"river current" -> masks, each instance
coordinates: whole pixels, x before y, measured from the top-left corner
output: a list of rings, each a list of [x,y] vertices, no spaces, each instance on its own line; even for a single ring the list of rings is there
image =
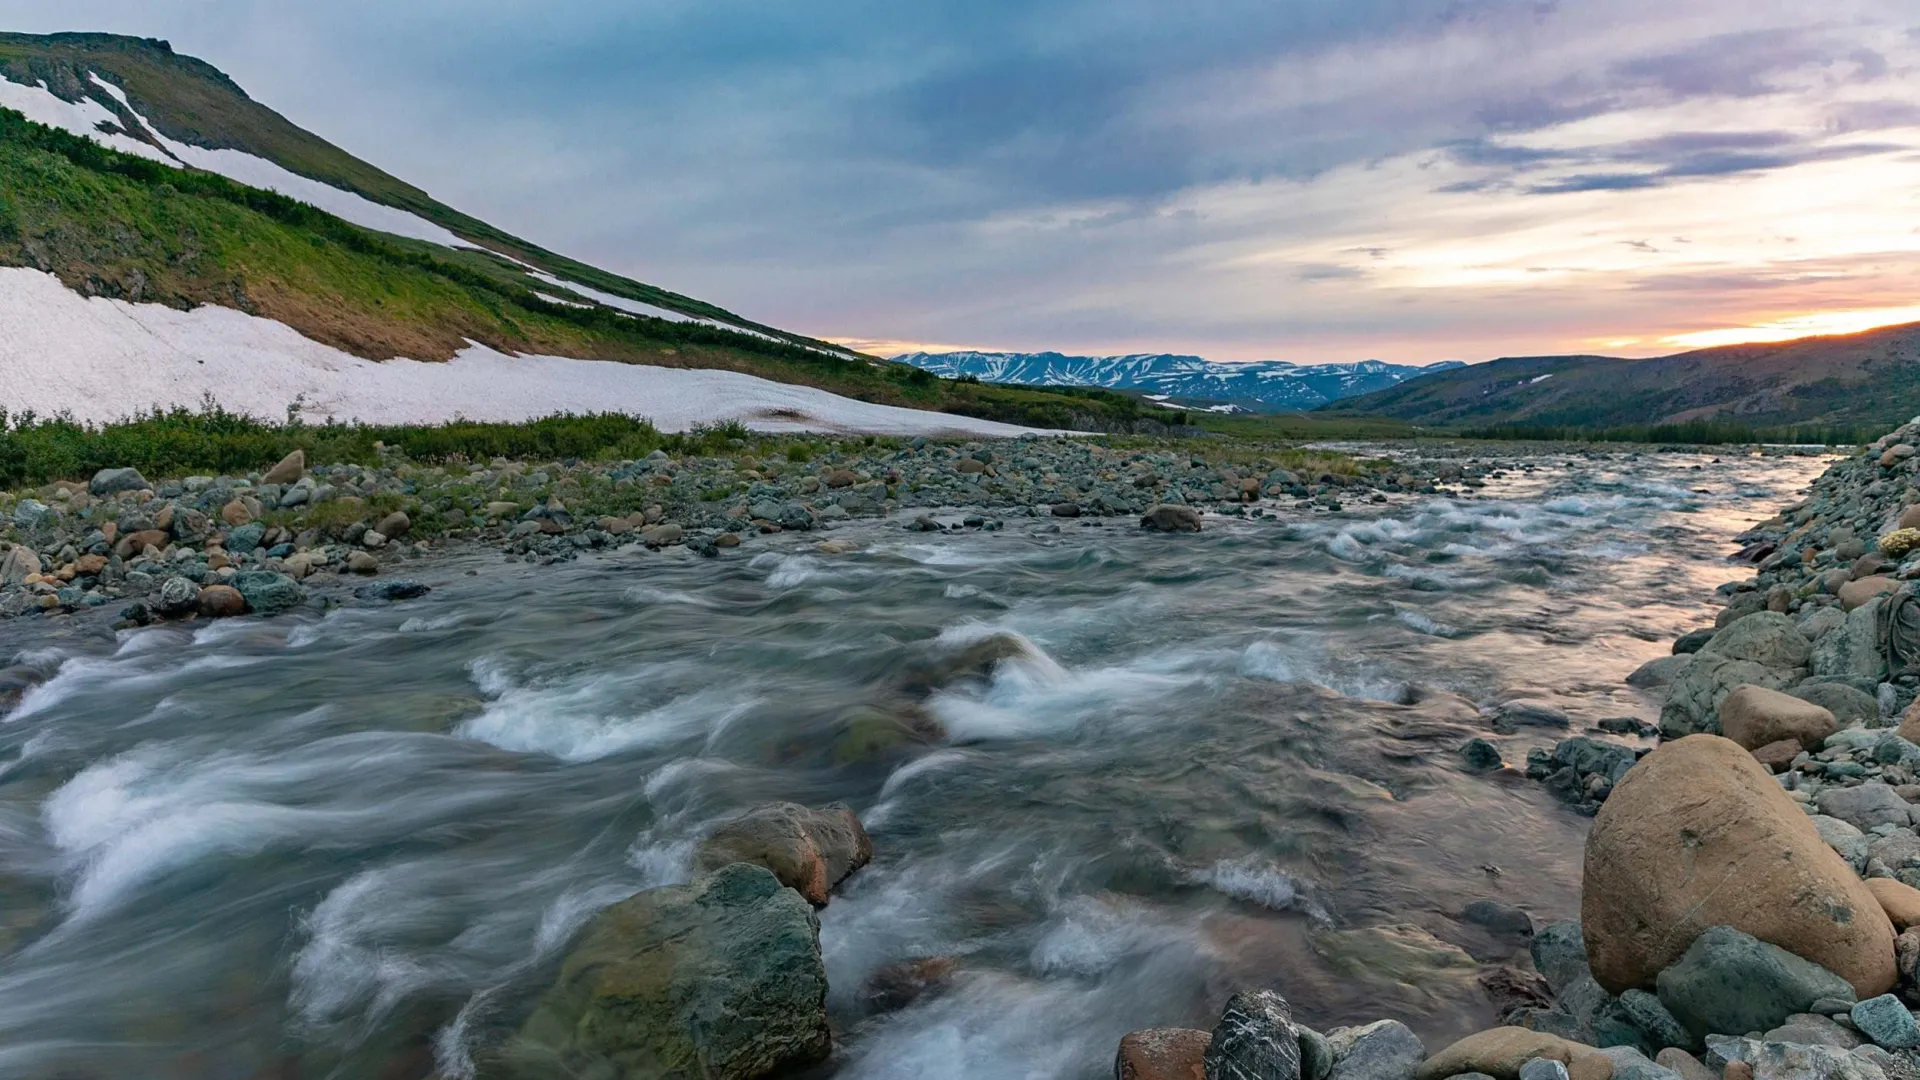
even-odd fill
[[[1274,987],[1316,1028],[1399,1017],[1433,1044],[1495,1022],[1494,1005],[1448,941],[1487,961],[1510,949],[1459,918],[1469,901],[1497,898],[1547,920],[1576,916],[1585,820],[1534,783],[1468,771],[1457,750],[1472,735],[1493,737],[1510,764],[1567,732],[1533,727],[1493,736],[1490,711],[1517,696],[1565,711],[1577,732],[1606,717],[1657,717],[1658,698],[1622,681],[1683,631],[1708,623],[1735,534],[1789,502],[1825,463],[1811,458],[1624,455],[1527,458],[1477,492],[1259,519],[1211,519],[1201,536],[1144,535],[1126,523],[1010,519],[1003,530],[920,534],[873,522],[833,530],[861,550],[825,555],[820,535],[767,537],[719,560],[630,550],[540,568],[474,552],[416,565],[431,594],[399,605],[113,632],[98,623],[21,620],[0,628],[14,697],[0,740],[0,1076],[81,1078],[454,1077],[513,1026],[581,923],[634,890],[686,880],[693,843],[720,821],[762,801],[848,802],[868,825],[877,853],[821,913],[837,1051],[818,1075],[854,1080],[1094,1080],[1108,1075],[1119,1036],[1144,1026],[1207,1026],[1235,988]],[[875,979],[919,960],[951,973],[934,993],[876,1004]],[[989,638],[1016,655],[983,677],[953,670],[952,659]]]

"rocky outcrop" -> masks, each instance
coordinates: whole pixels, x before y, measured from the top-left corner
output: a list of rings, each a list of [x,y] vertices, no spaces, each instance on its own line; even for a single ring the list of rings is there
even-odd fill
[[[1838,973],[1862,997],[1877,995],[1894,985],[1893,931],[1880,906],[1849,866],[1824,842],[1807,817],[1748,752],[1726,738],[1700,734],[1661,746],[1627,773],[1597,815],[1585,852],[1582,906],[1585,946],[1595,979],[1611,993],[1647,987],[1707,929],[1726,925]]]
[[[749,863],[769,868],[782,884],[794,889],[815,906],[826,906],[832,888],[872,859],[873,845],[857,817],[844,805],[815,810],[791,802],[760,806],[720,826],[698,849],[694,860],[698,869],[709,871],[736,863]]]
[[[727,867],[696,885],[647,890],[599,914],[568,953],[558,977],[515,1037],[482,1072],[485,1077],[540,1080],[556,1076],[589,1076],[620,1080],[755,1080],[823,1061],[830,1050],[825,971],[820,954],[818,921],[811,907],[764,868],[742,864]]]

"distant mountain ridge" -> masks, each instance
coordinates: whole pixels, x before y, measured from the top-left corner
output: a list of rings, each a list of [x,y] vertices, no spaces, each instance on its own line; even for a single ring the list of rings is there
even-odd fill
[[[958,351],[945,353],[911,352],[890,358],[948,378],[974,377],[984,382],[1039,386],[1078,386],[1130,391],[1171,399],[1229,402],[1265,412],[1304,411],[1357,395],[1396,386],[1408,380],[1465,366],[1453,360],[1423,366],[1395,365],[1376,360],[1337,364],[1299,365],[1283,361],[1231,363],[1178,354],[1137,354],[1113,356],[1080,356],[1049,352],[1029,353]]]
[[[1643,360],[1584,355],[1503,358],[1334,403],[1320,411],[1332,414],[1392,418],[1423,425],[1462,427],[1520,426],[1594,429],[1712,422],[1763,428],[1834,426],[1869,428],[1895,426],[1920,413],[1920,323],[1884,327],[1860,333],[1710,348]]]

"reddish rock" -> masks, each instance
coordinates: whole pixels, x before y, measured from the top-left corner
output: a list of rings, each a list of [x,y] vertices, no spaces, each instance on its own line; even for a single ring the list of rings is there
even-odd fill
[[[121,537],[114,546],[114,552],[124,559],[138,556],[149,546],[164,550],[170,540],[167,532],[155,529],[133,532]]]
[[[1799,741],[1790,738],[1769,743],[1752,751],[1755,760],[1774,773],[1786,772],[1790,767],[1792,762],[1805,750]]]
[[[1204,1080],[1203,1058],[1212,1038],[1212,1033],[1190,1029],[1162,1028],[1131,1033],[1121,1040],[1115,1061],[1114,1074],[1116,1080]]]
[[[215,618],[238,616],[247,613],[247,603],[238,589],[225,585],[213,585],[201,588],[197,601],[197,611],[202,617]]]

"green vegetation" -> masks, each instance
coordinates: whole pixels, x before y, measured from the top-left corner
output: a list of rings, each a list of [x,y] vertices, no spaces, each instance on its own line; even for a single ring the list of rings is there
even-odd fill
[[[1099,390],[1053,391],[933,380],[907,365],[871,363],[695,323],[635,317],[602,307],[582,307],[544,301],[518,267],[477,251],[454,251],[363,230],[305,204],[208,173],[185,171],[110,149],[0,109],[0,263],[46,269],[82,292],[189,307],[206,302],[234,306],[286,323],[310,337],[369,358],[445,359],[470,339],[497,349],[686,367],[724,368],[784,382],[808,384],[859,399],[1042,427],[1120,430],[1142,419],[1173,420],[1127,396]]]

